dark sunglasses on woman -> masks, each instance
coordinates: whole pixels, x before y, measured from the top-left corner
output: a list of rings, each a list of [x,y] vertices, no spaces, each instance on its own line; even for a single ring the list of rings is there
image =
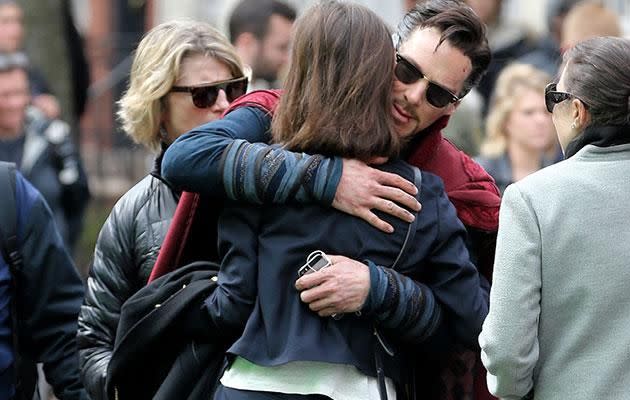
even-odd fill
[[[578,98],[573,95],[569,93],[557,91],[557,83],[549,83],[545,88],[545,104],[547,109],[549,113],[552,113],[555,105],[567,100],[571,98]],[[580,98],[580,101],[586,105]]]
[[[449,104],[454,103],[460,100],[460,98],[447,89],[436,83],[430,80],[412,63],[398,53],[396,53],[396,65],[394,71],[396,79],[405,84],[411,84],[416,82],[421,79],[427,80],[428,84],[426,91],[426,99],[433,107],[442,108]]]
[[[195,86],[173,86],[169,92],[186,92],[191,94],[193,103],[198,108],[208,108],[213,106],[216,102],[220,90],[224,91],[227,99],[230,103],[239,97],[246,93],[248,84],[248,77],[241,77],[205,85]]]

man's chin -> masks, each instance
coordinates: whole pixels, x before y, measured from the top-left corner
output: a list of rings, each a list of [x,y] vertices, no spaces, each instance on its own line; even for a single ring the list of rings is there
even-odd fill
[[[395,123],[394,126],[396,133],[400,138],[410,138],[416,132],[415,127],[416,129],[417,124],[411,123],[411,121],[403,125],[400,125]]]

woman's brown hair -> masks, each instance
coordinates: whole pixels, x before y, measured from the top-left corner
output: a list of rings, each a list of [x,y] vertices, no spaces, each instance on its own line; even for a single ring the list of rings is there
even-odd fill
[[[282,143],[290,150],[354,158],[366,161],[376,156],[396,156],[400,145],[391,120],[394,49],[389,29],[379,17],[367,8],[356,4],[326,1],[312,7],[296,21],[291,59],[284,93],[273,118],[272,129],[274,141]]]

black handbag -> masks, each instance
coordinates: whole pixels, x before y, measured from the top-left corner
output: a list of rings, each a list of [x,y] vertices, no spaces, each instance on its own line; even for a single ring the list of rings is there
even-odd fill
[[[226,344],[217,342],[207,343],[192,342],[179,328],[178,323],[180,317],[192,307],[196,307],[215,290],[219,266],[215,263],[201,261],[186,265],[155,280],[135,293],[123,305],[114,348],[107,372],[106,390],[110,399],[210,399],[224,362]]]

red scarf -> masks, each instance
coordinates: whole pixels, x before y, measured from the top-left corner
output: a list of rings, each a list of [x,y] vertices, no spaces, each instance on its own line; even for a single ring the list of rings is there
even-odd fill
[[[458,216],[465,225],[489,232],[498,230],[498,221],[500,201],[500,193],[492,178],[484,169],[442,136],[441,131],[447,124],[449,118],[446,116],[439,119],[429,127],[418,134],[417,139],[412,142],[413,149],[408,158],[409,163],[416,166],[425,171],[433,173],[442,178],[447,195],[457,210]]]
[[[282,90],[258,90],[246,94],[233,101],[228,108],[224,112],[222,116],[223,117],[236,109],[243,107],[255,107],[261,109],[267,113],[272,115],[279,102]]]

